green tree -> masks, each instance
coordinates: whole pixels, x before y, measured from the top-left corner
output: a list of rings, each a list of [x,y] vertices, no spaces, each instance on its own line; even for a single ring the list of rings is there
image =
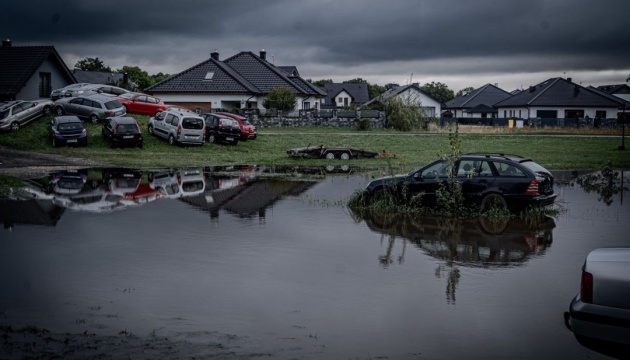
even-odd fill
[[[111,72],[112,71],[109,66],[105,66],[103,62],[98,57],[94,58],[88,57],[84,59],[77,62],[74,67],[77,69],[87,71]]]
[[[141,69],[137,66],[129,66],[125,65],[120,69],[115,70],[118,72],[122,72],[127,74],[130,80],[138,85],[140,91],[142,91],[155,83],[153,78],[145,71]]]
[[[159,74],[150,75],[151,78],[153,83],[152,84],[152,85],[167,79],[171,76],[168,74],[164,74],[161,72],[157,73]]]
[[[385,100],[384,104],[387,120],[387,127],[402,131],[409,131],[413,129],[421,127],[425,128],[428,125],[422,121],[426,116],[419,99],[415,99],[410,96],[399,95],[397,96],[390,96]]]
[[[455,94],[446,84],[439,82],[432,82],[421,86],[421,90],[426,93],[438,100],[442,102],[446,102],[454,98]]]
[[[312,84],[319,87],[323,87],[328,83],[333,83],[333,80],[331,79],[322,79],[314,81],[313,81],[309,79],[308,81]]]
[[[466,87],[460,90],[456,93],[455,97],[458,97],[469,93],[475,90],[475,88],[471,87]]]
[[[284,111],[287,110],[291,110],[295,109],[297,102],[295,94],[290,91],[289,89],[281,87],[277,87],[271,89],[263,101],[263,106],[267,109],[275,109]]]

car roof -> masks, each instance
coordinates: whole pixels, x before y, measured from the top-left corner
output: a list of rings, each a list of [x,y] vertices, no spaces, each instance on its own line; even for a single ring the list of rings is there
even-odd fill
[[[237,118],[242,120],[246,120],[247,118],[244,117],[239,115],[227,112],[217,112],[214,114],[217,114],[227,116],[233,118]]]
[[[21,100],[12,100],[14,101],[9,101],[0,103],[0,109],[4,110],[22,102],[24,102]]]
[[[104,103],[115,100],[117,100],[109,96],[98,93],[95,93],[93,94],[84,95],[83,97],[88,98],[91,100],[95,100]]]
[[[469,159],[485,159],[502,160],[506,160],[520,163],[524,161],[531,161],[531,159],[523,157],[519,155],[510,154],[496,153],[468,153],[462,155],[462,158]]]
[[[71,115],[63,115],[61,116],[57,116],[56,115],[55,120],[60,123],[81,122],[81,121],[77,116]]]
[[[111,117],[110,119],[115,122],[121,124],[135,124],[138,122],[132,117]]]

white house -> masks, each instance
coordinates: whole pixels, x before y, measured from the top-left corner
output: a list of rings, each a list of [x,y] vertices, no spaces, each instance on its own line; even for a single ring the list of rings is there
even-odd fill
[[[422,91],[417,83],[404,86],[395,86],[386,91],[386,92],[364,104],[366,107],[375,103],[379,103],[383,104],[385,100],[392,96],[402,97],[403,101],[416,103],[418,105],[424,110],[427,117],[431,117],[440,116],[444,104],[430,95]]]

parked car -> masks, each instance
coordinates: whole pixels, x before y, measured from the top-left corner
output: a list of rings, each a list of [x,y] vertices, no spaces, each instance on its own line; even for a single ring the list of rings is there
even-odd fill
[[[596,345],[600,342],[610,343],[627,347],[624,355],[630,354],[630,277],[630,247],[611,247],[592,250],[587,256],[583,265],[579,292],[571,302],[569,308],[569,312],[565,312],[565,324],[574,334],[578,340],[586,346],[591,345]]]
[[[241,130],[235,119],[222,115],[218,115],[215,113],[205,113],[199,115],[205,119],[206,131],[206,141],[209,143],[222,142],[230,144],[237,145],[241,134]]]
[[[77,83],[71,84],[66,86],[62,88],[56,89],[52,91],[50,96],[52,101],[56,101],[60,98],[77,96],[83,94],[85,90],[84,87],[93,84],[85,83]]]
[[[55,111],[57,115],[61,115],[68,114],[75,115],[83,119],[88,119],[91,123],[95,124],[112,117],[126,115],[126,111],[122,104],[112,97],[100,94],[93,94],[89,95],[67,98],[62,98],[55,101]]]
[[[553,204],[557,196],[554,192],[554,178],[548,170],[530,159],[515,155],[493,154],[466,154],[452,164],[447,160],[437,160],[418,170],[411,173],[385,177],[371,181],[365,188],[365,194],[370,198],[374,199],[386,193],[402,196],[404,191],[409,198],[415,195],[423,194],[421,199],[422,205],[434,205],[436,201],[436,193],[441,186],[449,181],[461,181],[463,195],[468,202],[478,204],[485,210],[492,206],[496,206],[503,209],[512,208],[519,208],[530,205],[543,206]]]
[[[257,135],[257,130],[255,126],[250,123],[247,118],[234,114],[227,112],[217,112],[214,114],[223,115],[229,117],[236,120],[241,130],[240,140],[245,141],[250,139],[252,140],[256,139]]]
[[[141,130],[136,120],[131,117],[113,117],[106,120],[102,128],[102,136],[112,149],[117,146],[136,146],[142,149],[143,145],[143,139]]]
[[[180,112],[169,110],[158,113],[149,119],[148,132],[153,135],[167,139],[170,145],[179,144],[186,144],[203,145],[205,136],[206,129],[204,119],[196,114],[188,112]]]
[[[88,138],[87,131],[82,122],[77,116],[72,115],[56,116],[50,121],[47,127],[47,134],[49,139],[51,139],[53,148],[63,145],[67,145],[74,144],[84,146],[88,146]]]
[[[176,105],[165,105],[165,110],[170,110],[180,112],[189,112],[197,114],[196,113],[196,112],[184,107]]]
[[[166,109],[165,105],[161,99],[148,95],[140,93],[127,92],[129,93],[122,94],[116,97],[121,104],[125,107],[126,111],[130,113],[141,114],[150,116],[154,116],[158,113],[163,111]]]
[[[18,100],[0,103],[0,130],[7,130],[16,131],[27,123],[40,118],[40,117],[49,115],[52,113],[54,104],[49,100],[26,101]]]

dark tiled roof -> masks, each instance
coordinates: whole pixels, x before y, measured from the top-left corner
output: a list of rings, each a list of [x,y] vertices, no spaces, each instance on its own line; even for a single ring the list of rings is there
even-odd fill
[[[541,83],[524,90],[517,94],[500,102],[494,104],[494,107],[516,107],[539,106],[570,106],[593,107],[618,107],[622,104],[621,99],[617,101],[562,78],[551,78]]]
[[[610,100],[615,101],[619,101],[621,102],[620,107],[630,108],[630,102],[616,96],[609,93],[607,93],[603,90],[590,86],[586,89],[588,89],[608,98]]]
[[[442,102],[432,96],[421,90],[420,86],[415,83],[414,84],[402,86],[396,86],[386,91],[377,97],[365,103],[366,106],[375,102],[383,102],[391,96],[400,94],[411,88],[414,88],[425,96],[441,104],[441,106],[445,106]]]
[[[352,98],[354,103],[358,105],[362,105],[369,101],[368,84],[358,83],[326,83],[323,88],[325,92],[326,96],[325,104],[327,105],[336,104],[335,99],[339,93],[343,91],[347,92]]]
[[[53,46],[1,46],[0,51],[0,89],[0,94],[13,95],[19,93],[31,77],[43,62],[50,57],[58,64],[61,73],[71,83],[77,82]]]
[[[312,96],[326,96],[326,93],[320,88],[314,85],[302,78],[298,76],[289,76],[290,81],[291,80],[297,85],[302,88],[305,93]]]
[[[73,69],[72,72],[76,80],[80,83],[101,84],[106,84],[115,85],[122,84],[124,77],[124,73],[112,72],[108,72],[88,71],[76,69]]]
[[[630,94],[630,87],[626,84],[618,84],[614,85],[606,85],[598,86],[597,89],[598,89],[605,92],[609,94]]]
[[[468,109],[467,108],[466,112],[473,113],[496,113],[498,110],[490,106],[484,104],[480,104]]]
[[[479,105],[485,105],[490,107],[494,104],[505,99],[509,98],[511,94],[491,84],[487,84],[466,94],[447,101],[445,105],[444,109],[468,109],[473,108]]]
[[[271,89],[284,87],[296,94],[302,94],[304,91],[287,77],[286,73],[251,52],[241,52],[223,61],[223,62],[247,80],[261,92],[267,94]]]

